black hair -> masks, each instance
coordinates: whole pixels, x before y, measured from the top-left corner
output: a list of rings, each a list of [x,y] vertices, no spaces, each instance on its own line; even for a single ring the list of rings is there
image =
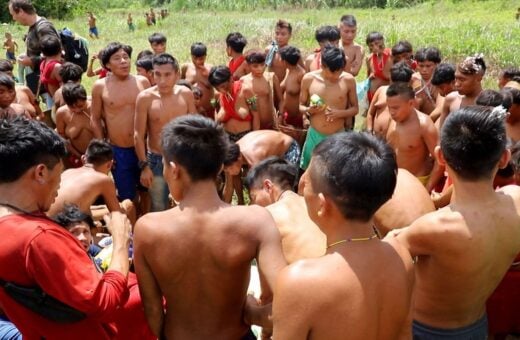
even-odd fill
[[[283,190],[295,190],[294,186],[298,173],[298,167],[279,157],[273,156],[261,161],[250,170],[246,178],[246,184],[249,189],[259,188],[265,179],[269,179]]]
[[[418,62],[423,62],[428,61],[432,62],[436,64],[438,64],[442,61],[440,50],[435,47],[429,47],[425,48],[422,48],[416,51],[414,59]]]
[[[246,62],[249,64],[264,64],[265,62],[266,56],[264,52],[257,51],[253,51],[253,52],[248,53],[245,58]]]
[[[346,219],[367,222],[373,215],[392,195],[395,189],[397,173],[397,164],[393,150],[387,143],[370,134],[361,132],[342,132],[329,137],[323,141],[314,149],[308,175],[310,176],[312,185],[316,193],[321,193],[331,198]]]
[[[81,84],[75,83],[67,83],[62,86],[62,95],[65,102],[68,106],[72,106],[73,105],[80,100],[87,100],[87,94],[85,89]]]
[[[203,94],[201,88],[195,85],[191,89],[195,99],[197,99],[201,98]]]
[[[155,43],[159,43],[166,44],[167,40],[166,36],[165,35],[161,33],[156,32],[154,33],[148,37],[148,40],[150,44]]]
[[[101,165],[112,160],[113,160],[113,151],[111,145],[107,142],[103,140],[98,139],[94,139],[90,141],[85,153],[86,162],[97,166]]]
[[[166,161],[177,163],[186,169],[189,176],[192,181],[210,180],[215,180],[221,169],[227,149],[229,143],[227,135],[221,126],[214,121],[198,114],[191,114],[189,115],[184,115],[173,120],[164,127],[162,133],[162,142],[163,154]]]
[[[196,42],[191,45],[190,52],[192,56],[197,57],[202,57],[207,55],[207,47],[201,42]]]
[[[61,68],[59,72],[59,74],[64,84],[68,82],[77,82],[81,81],[83,70],[80,66],[74,63],[70,62],[66,62],[64,63],[63,63]]]
[[[237,32],[232,32],[234,33],[229,33],[226,38],[226,46],[231,48],[231,49],[237,53],[242,53],[244,49],[247,44],[247,40],[241,33]]]
[[[62,49],[61,41],[60,40],[57,36],[53,35],[48,35],[43,37],[42,37],[40,41],[40,45],[42,54],[47,57],[56,55],[61,53]]]
[[[405,98],[409,100],[410,99],[414,99],[415,97],[415,93],[413,89],[408,83],[397,82],[389,85],[386,92],[387,97],[391,97],[400,96]]]
[[[90,229],[95,228],[94,222],[91,216],[86,213],[81,211],[77,205],[73,204],[65,204],[63,208],[59,213],[54,216],[53,220],[59,225],[67,229],[68,229],[74,225],[81,223],[86,223]]]
[[[384,41],[384,36],[379,32],[371,32],[367,35],[366,40],[366,44],[369,45],[373,42],[378,41]]]
[[[484,75],[487,67],[484,60],[482,55],[477,55],[465,58],[462,62],[459,63],[457,69],[463,74],[470,75],[479,74]]]
[[[149,55],[145,56],[144,56],[136,60],[135,65],[137,67],[142,68],[147,71],[149,71],[153,70],[153,56],[147,56]]]
[[[485,106],[496,107],[502,105],[508,111],[511,106],[512,102],[509,96],[504,97],[502,93],[494,90],[486,89],[479,94],[476,99],[475,104],[481,106]]]
[[[448,83],[452,83],[455,79],[455,66],[451,64],[447,63],[441,63],[435,68],[431,81],[432,85],[437,86]]]
[[[405,40],[401,40],[394,45],[391,50],[392,56],[396,56],[400,55],[404,53],[412,53],[413,51],[413,47],[411,43]]]
[[[176,73],[179,69],[179,65],[176,59],[171,55],[167,53],[160,53],[162,54],[155,55],[152,60],[153,66],[158,65],[158,66],[163,65],[171,65]]]
[[[275,28],[283,28],[287,29],[290,34],[292,34],[292,27],[290,23],[284,20],[280,19],[281,20],[278,20],[275,26]]]
[[[6,59],[0,59],[0,72],[12,72],[14,68],[13,64],[10,61]]]
[[[520,77],[520,69],[516,67],[510,67],[503,69],[501,72],[501,76],[506,79],[508,80],[512,80],[516,77]]]
[[[353,15],[347,14],[348,15],[343,15],[340,20],[341,23],[347,26],[351,27],[355,27],[357,26],[357,22],[355,17]]]
[[[500,92],[505,100],[509,100],[511,104],[511,106],[514,105],[520,105],[520,90],[514,88],[504,87],[504,88],[500,90]]]
[[[0,73],[0,86],[4,86],[8,88],[10,90],[15,90],[15,83],[12,77],[11,78],[8,74],[1,72]]]
[[[35,120],[31,120],[21,117],[17,117],[13,119],[4,119],[0,120],[0,165],[0,183],[7,183],[16,181],[29,169],[35,165],[43,163],[50,169],[54,168],[66,155],[67,151],[65,142],[57,133],[42,122]]]
[[[137,60],[141,59],[142,58],[147,56],[152,57],[154,56],[154,53],[151,51],[147,49],[140,51],[137,55]]]
[[[341,36],[338,27],[329,25],[325,25],[327,26],[322,26],[318,28],[315,32],[315,38],[318,43],[329,42],[337,41],[339,40]]]
[[[447,164],[462,178],[468,181],[474,181],[482,179],[491,179],[493,170],[499,161],[506,147],[507,141],[505,128],[504,115],[496,108],[477,106],[466,106],[450,114],[444,123],[441,131],[440,146]]]
[[[335,72],[344,68],[345,64],[345,55],[343,50],[337,47],[330,45],[325,46],[321,53],[321,62],[324,67],[328,68],[331,72]]]
[[[101,62],[104,67],[108,64],[112,55],[116,53],[121,49],[125,52],[126,52],[130,59],[133,50],[131,46],[127,45],[124,45],[118,42],[110,42],[100,53],[100,58]]]
[[[295,47],[291,46],[284,46],[283,48],[279,49],[279,53],[282,60],[293,66],[296,66],[301,57],[301,53],[299,49]]]
[[[15,13],[19,13],[20,9],[21,10],[28,14],[33,15],[31,14],[36,14],[36,11],[31,1],[29,0],[10,0],[9,3]]]
[[[211,85],[216,88],[218,86],[230,80],[231,78],[231,74],[230,69],[226,66],[221,65],[219,66],[215,66],[211,68],[209,73],[208,80]]]
[[[414,72],[408,64],[407,62],[403,61],[393,64],[390,71],[390,78],[392,82],[402,82],[409,83],[411,79]]]
[[[232,164],[238,160],[240,156],[240,148],[238,144],[236,143],[229,143],[226,154],[224,158],[223,163],[226,167]]]
[[[516,174],[520,173],[520,141],[517,142],[512,145],[511,150],[511,157],[510,164],[512,165],[514,173]]]

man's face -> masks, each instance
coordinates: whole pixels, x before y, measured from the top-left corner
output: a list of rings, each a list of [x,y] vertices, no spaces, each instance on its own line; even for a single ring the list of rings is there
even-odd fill
[[[0,86],[0,108],[6,108],[10,106],[14,101],[16,97],[16,92],[14,88],[10,90],[7,86],[1,85]]]
[[[467,95],[473,93],[474,90],[479,81],[479,76],[475,74],[475,75],[466,74],[462,73],[457,69],[455,73],[455,90],[459,92],[459,94],[463,95]]]
[[[282,28],[278,27],[276,28],[275,29],[275,39],[276,43],[280,46],[284,46],[288,44],[291,37],[291,34],[287,28]]]
[[[75,237],[77,238],[80,243],[81,243],[85,250],[87,252],[92,241],[92,237],[89,226],[84,222],[80,222],[73,225],[68,228],[70,233]]]
[[[15,11],[14,11],[11,4],[9,4],[8,9],[9,7],[9,12],[11,15],[14,21],[18,22],[20,24],[25,26],[26,25],[25,16],[23,10],[20,9],[17,14]]]
[[[399,95],[387,97],[387,106],[392,119],[397,122],[401,122],[407,119],[414,104],[414,100],[407,99]]]
[[[428,81],[430,80],[437,65],[437,64],[431,61],[422,61],[417,63],[417,69],[423,79],[423,80]]]
[[[350,44],[353,42],[356,36],[357,32],[357,27],[355,26],[349,26],[342,23],[341,22],[339,26],[341,37],[341,39],[343,43]]]
[[[167,44],[163,43],[154,42],[150,44],[153,51],[155,55],[163,53],[166,51],[166,45]]]
[[[192,55],[191,58],[192,62],[195,66],[197,68],[203,68],[205,63],[206,57],[205,55],[197,57]]]
[[[329,68],[322,64],[322,73],[323,77],[327,79],[330,82],[334,82],[332,83],[339,81],[339,79],[343,71],[342,69],[337,70],[335,71],[331,71]]]
[[[122,49],[120,49],[110,57],[109,61],[106,66],[114,75],[119,76],[126,76],[130,74],[130,58],[128,54]]]
[[[163,65],[154,65],[153,72],[153,77],[156,84],[157,88],[160,93],[166,93],[171,92],[179,77],[178,71],[174,69],[173,65],[169,64]]]

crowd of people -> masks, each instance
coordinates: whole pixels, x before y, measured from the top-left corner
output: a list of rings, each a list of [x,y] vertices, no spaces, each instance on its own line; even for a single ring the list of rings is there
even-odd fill
[[[202,41],[191,44],[191,61],[182,64],[168,52],[166,35],[156,32],[149,37],[150,49],[138,52],[132,75],[132,46],[113,41],[91,59],[86,76],[99,78],[88,92],[82,84],[83,68],[63,60],[61,41],[52,23],[38,15],[30,0],[9,0],[8,8],[14,20],[28,27],[26,54],[17,60],[29,69],[26,86],[15,83],[13,40],[6,36],[7,59],[0,61],[0,265],[0,339],[156,339],[254,339],[259,338],[290,339],[485,339],[520,332],[520,319],[515,309],[520,300],[519,275],[516,259],[520,252],[520,85],[520,69],[512,67],[503,70],[497,80],[499,90],[483,89],[482,82],[487,66],[482,55],[471,55],[454,64],[444,63],[440,49],[432,46],[415,49],[405,39],[386,49],[382,32],[369,32],[365,48],[356,42],[357,22],[353,15],[344,15],[337,24],[316,28],[317,49],[307,57],[291,43],[292,25],[283,19],[276,23],[271,45],[246,49],[247,39],[239,32],[230,32],[225,39],[228,64],[215,66],[206,63],[207,47]],[[260,273],[258,296],[248,295],[252,269]],[[364,119],[361,101],[369,102],[363,131],[354,131],[355,120]],[[90,38],[98,38],[95,16],[89,11]],[[367,73],[366,81],[355,83],[364,63]],[[49,115],[39,104],[43,92]],[[252,325],[261,327],[260,335],[253,332]],[[28,86],[34,76],[39,86]],[[94,59],[102,66],[94,71]]]

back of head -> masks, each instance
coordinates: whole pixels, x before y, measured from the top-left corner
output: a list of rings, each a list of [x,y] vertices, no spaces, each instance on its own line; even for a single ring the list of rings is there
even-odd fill
[[[237,32],[232,32],[234,33],[229,33],[227,37],[226,38],[226,43],[227,47],[229,47],[234,51],[237,53],[242,53],[244,49],[247,44],[247,40],[241,33]]]
[[[12,63],[8,60],[4,59],[0,59],[0,72],[4,72],[9,73],[7,72],[12,72],[14,68],[13,63]]]
[[[78,65],[74,63],[70,62],[65,62],[62,66],[59,72],[60,77],[61,77],[64,84],[68,82],[80,82],[82,77],[83,71],[83,69]]]
[[[475,54],[477,55],[465,58],[462,62],[458,64],[457,68],[460,73],[467,75],[484,75],[486,70],[486,65],[482,54]]]
[[[61,226],[68,229],[73,226],[79,223],[85,223],[91,228],[95,227],[92,217],[88,214],[81,211],[77,205],[73,204],[66,204],[61,212],[54,216],[54,221]]]
[[[74,105],[77,101],[82,100],[84,101],[87,100],[87,94],[85,89],[81,84],[75,83],[67,83],[63,85],[62,90],[62,95],[65,102],[69,107]]]
[[[94,164],[92,165],[98,166],[113,160],[113,151],[111,145],[107,142],[103,140],[97,139],[92,139],[87,148],[85,154],[86,159],[87,163]]]
[[[177,60],[171,55],[167,53],[162,53],[153,57],[152,62],[153,66],[170,65],[171,65],[176,73],[179,69],[179,65]]]
[[[282,29],[287,29],[290,34],[292,33],[292,27],[290,23],[285,20],[279,19],[281,20],[278,20],[275,26],[275,28]]]
[[[441,132],[440,145],[445,159],[450,168],[452,168],[460,178],[466,181],[475,181],[485,179],[490,179],[494,176],[493,171],[500,159],[506,147],[507,141],[505,129],[505,110],[501,108],[496,108],[477,106],[468,106],[461,109],[450,114],[444,123]]]
[[[351,27],[357,27],[357,23],[356,19],[353,15],[347,14],[348,15],[343,15],[340,20],[340,23],[346,26]]]
[[[135,64],[137,68],[138,67],[141,68],[147,71],[149,71],[153,70],[153,56],[150,56],[146,55],[136,60]]]
[[[322,43],[329,42],[339,41],[340,37],[340,32],[338,28],[336,26],[326,25],[327,26],[322,26],[317,29],[315,33],[315,38],[318,43]]]
[[[435,69],[432,77],[431,82],[434,86],[437,86],[448,83],[452,83],[455,79],[455,69],[454,65],[447,63],[443,63],[438,65]]]
[[[520,69],[516,67],[509,67],[502,70],[502,76],[508,80],[514,80],[515,77],[520,77]]]
[[[393,46],[391,50],[392,56],[397,56],[406,53],[412,53],[413,51],[413,47],[411,43],[405,40],[401,40]]]
[[[392,65],[390,72],[390,77],[392,82],[402,82],[409,83],[411,79],[414,72],[408,64],[407,62],[403,61],[402,61]]]
[[[191,55],[195,57],[202,57],[207,55],[207,47],[201,42],[197,42],[193,44],[192,43],[190,50]]]
[[[266,59],[266,55],[264,52],[260,51],[252,51],[248,53],[247,54],[245,58],[245,59],[248,64],[264,64]]]
[[[311,182],[315,193],[322,193],[330,198],[341,212],[344,218],[351,220],[368,221],[373,215],[392,195],[396,184],[397,164],[393,150],[383,141],[370,134],[358,132],[346,132],[333,135],[323,141],[314,149],[310,169]]]
[[[406,100],[410,100],[415,98],[415,93],[412,87],[407,83],[400,82],[397,82],[390,84],[386,92],[387,97],[392,97],[399,96],[406,99]]]
[[[510,109],[511,103],[506,96],[504,103],[504,97],[502,93],[494,90],[486,89],[481,92],[476,99],[476,105],[483,106],[496,107],[502,105],[506,110]]]
[[[41,51],[44,56],[54,56],[61,53],[62,49],[61,41],[57,36],[53,35],[48,35],[41,38],[40,43]]]
[[[441,62],[441,54],[439,50],[435,47],[428,47],[426,48],[422,48],[418,50],[415,54],[415,57],[414,57],[417,62],[424,62],[429,61],[434,63],[437,64]]]
[[[331,45],[327,45],[321,52],[321,62],[324,67],[328,68],[331,72],[335,72],[343,69],[345,65],[345,55],[343,50],[337,47]]]
[[[151,51],[147,49],[140,51],[137,56],[137,60],[138,60],[142,58],[147,56],[152,57],[154,56],[154,53]]]
[[[132,53],[132,48],[131,46],[122,44],[118,42],[110,42],[100,53],[100,58],[102,65],[106,67],[106,66],[109,62],[112,55],[116,53],[121,49],[127,53],[130,58]]]
[[[247,187],[250,189],[257,189],[261,187],[264,180],[268,179],[276,185],[280,187],[281,190],[295,190],[294,186],[298,175],[298,167],[279,157],[274,156],[266,159],[260,162],[251,169],[248,173],[246,180]]]
[[[12,77],[10,76],[6,73],[0,72],[0,86],[4,86],[10,90],[14,90],[15,88],[15,83]]]
[[[9,4],[15,13],[19,13],[20,10],[28,14],[36,14],[36,11],[31,1],[29,0],[9,0]]]
[[[279,53],[282,60],[293,66],[296,66],[301,57],[301,53],[299,49],[295,47],[291,46],[285,46],[279,50]]]
[[[166,36],[165,35],[161,33],[156,32],[154,33],[148,37],[148,40],[151,45],[153,43],[166,44],[167,40]]]
[[[35,120],[28,120],[21,117],[17,117],[13,119],[4,119],[0,120],[0,165],[0,183],[7,183],[16,181],[22,176],[32,167],[38,164],[44,164],[50,169],[54,168],[67,153],[64,140],[53,130],[47,126],[42,122]]]
[[[241,153],[239,145],[236,143],[229,143],[226,152],[223,162],[224,166],[228,166],[239,160],[240,155]]]
[[[164,127],[162,134],[162,142],[163,156],[167,162],[173,162],[183,167],[187,172],[192,181],[214,180],[221,170],[229,142],[227,136],[222,127],[214,121],[199,115],[190,114],[179,117],[173,120]]]
[[[504,87],[500,92],[502,95],[504,99],[508,100],[511,104],[512,105],[520,105],[520,90],[513,88]]]
[[[212,67],[209,73],[208,80],[210,84],[214,87],[216,87],[230,80],[231,78],[231,74],[230,70],[227,66],[221,65],[217,66]]]

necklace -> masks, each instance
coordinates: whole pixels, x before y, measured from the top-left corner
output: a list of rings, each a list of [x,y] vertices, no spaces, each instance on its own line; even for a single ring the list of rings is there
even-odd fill
[[[327,249],[337,245],[349,242],[355,242],[368,241],[373,239],[378,238],[378,237],[377,233],[373,232],[375,233],[369,237],[359,238],[352,238],[344,239],[336,242],[330,243],[332,244],[327,245]]]
[[[9,208],[9,209],[17,211],[27,215],[33,215],[33,214],[23,209],[17,207],[8,203],[0,203],[0,206],[3,206]]]

